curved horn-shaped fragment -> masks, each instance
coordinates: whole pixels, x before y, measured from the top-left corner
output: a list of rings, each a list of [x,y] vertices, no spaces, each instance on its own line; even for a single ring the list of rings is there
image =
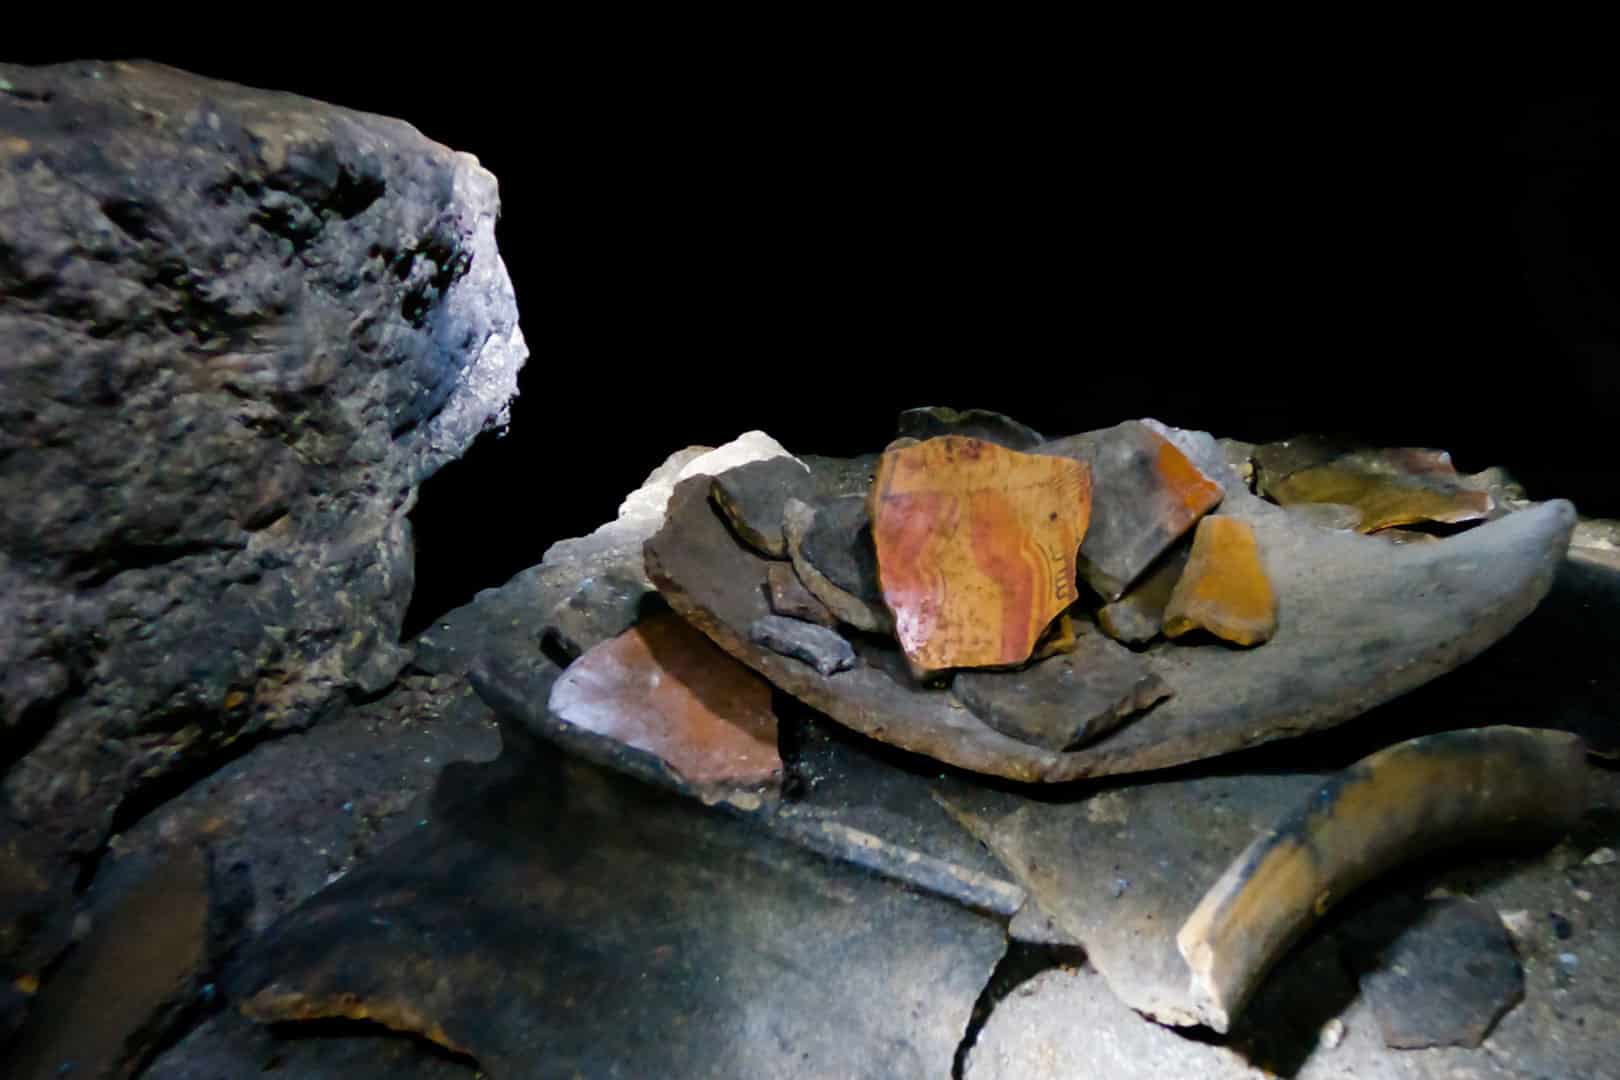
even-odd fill
[[[1207,893],[1176,936],[1179,950],[1191,969],[1190,997],[1197,1017],[1218,1032],[1225,1032],[1275,961],[1334,903],[1386,869],[1438,849],[1480,839],[1506,827],[1569,828],[1586,807],[1585,747],[1578,737],[1562,732],[1501,726],[1418,737],[1362,759],[1325,784],[1305,803],[1242,853]]]

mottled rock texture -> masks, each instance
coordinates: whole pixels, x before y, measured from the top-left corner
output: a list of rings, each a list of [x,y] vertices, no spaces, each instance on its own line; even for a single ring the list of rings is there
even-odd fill
[[[6,808],[0,840],[23,869],[0,882],[0,960],[27,970],[50,945],[15,932],[21,909],[47,910],[60,864],[95,850],[129,795],[203,765],[233,740],[267,729],[304,726],[345,697],[386,688],[408,657],[396,642],[414,581],[408,515],[421,482],[486,430],[503,426],[526,352],[510,281],[496,248],[497,182],[474,158],[431,142],[408,124],[297,97],[208,80],[155,64],[82,62],[37,68],[0,64],[0,506],[0,753]]]

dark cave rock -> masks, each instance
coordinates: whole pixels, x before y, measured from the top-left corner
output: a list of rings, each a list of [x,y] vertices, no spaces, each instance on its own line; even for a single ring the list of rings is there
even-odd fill
[[[496,248],[497,181],[471,157],[431,142],[406,123],[293,96],[214,81],[155,64],[81,62],[0,70],[0,307],[0,625],[0,754],[8,815],[29,839],[0,881],[0,968],[31,973],[62,945],[59,932],[27,932],[12,897],[100,847],[120,805],[207,768],[234,739],[309,725],[350,695],[372,695],[390,684],[408,657],[397,641],[414,580],[409,513],[421,483],[486,430],[504,425],[525,350],[509,278]]]

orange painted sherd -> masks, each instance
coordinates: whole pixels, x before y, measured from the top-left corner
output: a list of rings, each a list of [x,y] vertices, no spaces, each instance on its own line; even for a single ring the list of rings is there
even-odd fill
[[[896,635],[914,671],[921,676],[953,668],[1008,666],[1026,662],[1043,633],[1077,599],[1075,560],[1091,516],[1090,466],[1069,459],[1021,453],[970,437],[946,436],[884,453],[868,499],[883,599],[894,618]]]
[[[552,712],[572,725],[600,734],[662,758],[685,782],[697,786],[748,787],[779,782],[782,768],[769,683],[728,655],[677,615],[661,615],[646,620],[628,631],[587,651],[558,678],[548,703]]]
[[[1272,637],[1277,625],[1277,602],[1262,562],[1251,526],[1233,517],[1209,516],[1199,522],[1186,568],[1177,583],[1165,612],[1164,633],[1174,639],[1200,628],[1231,642],[1244,646],[1260,644]]]

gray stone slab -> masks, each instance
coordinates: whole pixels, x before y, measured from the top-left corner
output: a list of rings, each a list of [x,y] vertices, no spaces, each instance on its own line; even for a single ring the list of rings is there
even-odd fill
[[[762,553],[778,559],[787,557],[786,541],[782,531],[783,511],[788,498],[809,498],[815,485],[805,464],[790,457],[776,457],[743,465],[716,476],[712,496],[740,538]]]
[[[946,901],[909,891],[855,868],[816,857],[749,824],[541,746],[525,746],[516,734],[501,762],[447,772],[438,820],[285,918],[252,950],[230,980],[230,990],[259,1020],[370,1004],[375,1015],[465,1050],[495,1075],[794,1077],[813,1075],[934,1078],[947,1075],[974,1002],[1005,946],[1001,925]]]
[[[979,718],[998,731],[1032,745],[1058,751],[1074,749],[1107,734],[1134,714],[1152,707],[1170,692],[1149,669],[1146,659],[1104,636],[1098,629],[1085,624],[1079,631],[1073,650],[1030,665],[1016,672],[959,671],[954,680],[952,692]]]

